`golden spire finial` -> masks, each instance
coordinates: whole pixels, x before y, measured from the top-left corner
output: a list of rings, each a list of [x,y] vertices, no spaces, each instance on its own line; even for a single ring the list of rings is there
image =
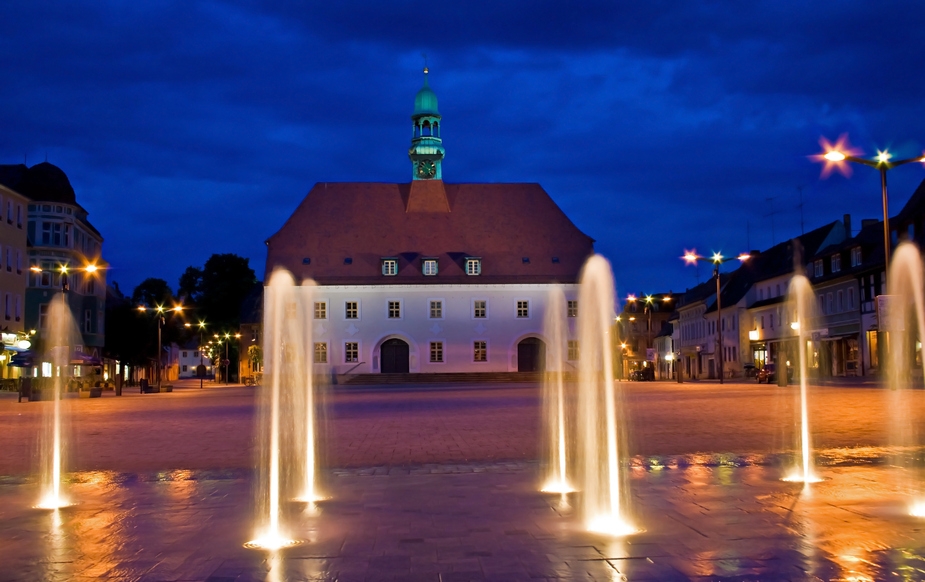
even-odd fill
[[[427,66],[427,57],[426,52],[422,52],[422,56],[424,60],[424,67],[423,71],[425,75],[428,74],[429,70]]]

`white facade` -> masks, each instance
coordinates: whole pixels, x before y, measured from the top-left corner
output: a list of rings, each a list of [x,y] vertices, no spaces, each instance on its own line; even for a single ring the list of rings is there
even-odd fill
[[[212,373],[212,367],[210,359],[206,354],[202,354],[202,358],[200,360],[200,350],[193,348],[178,348],[178,364],[179,378],[195,378],[197,367],[202,363],[206,368],[207,375]]]
[[[550,292],[557,287],[563,288],[567,300],[577,301],[578,285],[530,284],[502,284],[468,285],[452,284],[448,285],[364,285],[320,286],[315,288],[312,326],[316,371],[320,373],[377,373],[381,371],[380,360],[382,343],[392,339],[401,340],[409,345],[408,370],[413,373],[488,372],[509,372],[518,370],[518,344],[528,338],[540,339],[549,350],[549,339],[544,334],[544,319]],[[574,335],[574,318],[569,318],[569,328]],[[480,344],[484,341],[485,357],[481,359]],[[553,369],[552,359],[547,357],[548,369]],[[484,300],[484,317],[480,311]]]

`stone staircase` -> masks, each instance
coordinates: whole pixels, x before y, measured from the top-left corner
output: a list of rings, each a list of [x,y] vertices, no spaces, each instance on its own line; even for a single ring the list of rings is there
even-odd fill
[[[337,382],[341,385],[384,385],[407,384],[478,383],[531,383],[536,384],[541,383],[545,374],[541,372],[483,372],[479,373],[393,373],[358,374],[342,377],[338,377]]]

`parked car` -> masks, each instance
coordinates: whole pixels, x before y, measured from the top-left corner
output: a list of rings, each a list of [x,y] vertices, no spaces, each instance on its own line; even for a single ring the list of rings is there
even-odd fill
[[[769,383],[773,383],[777,382],[776,375],[776,364],[770,363],[762,367],[757,374],[757,382],[760,383],[764,382]],[[794,371],[792,367],[788,366],[786,367],[787,373],[787,381],[789,382],[793,380]]]
[[[630,375],[630,380],[637,381],[654,381],[654,368],[650,367],[646,367],[641,369],[632,371]]]

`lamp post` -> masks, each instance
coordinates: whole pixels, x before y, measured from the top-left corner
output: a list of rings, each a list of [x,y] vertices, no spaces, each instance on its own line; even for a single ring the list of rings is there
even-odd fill
[[[225,357],[223,362],[224,368],[224,373],[225,385],[229,384],[229,366],[230,362],[229,357],[229,350],[230,339],[233,337],[237,339],[241,337],[240,332],[233,335],[229,332],[223,334],[225,335],[216,334],[214,335],[219,345],[224,343],[225,347]]]
[[[642,300],[644,309],[644,313],[647,317],[647,324],[646,347],[650,348],[654,347],[652,336],[652,312],[653,308],[657,310],[659,298],[651,294],[646,294]],[[627,302],[635,304],[639,300],[635,294],[629,294],[627,297]],[[663,295],[660,299],[663,304],[669,304],[672,300],[671,295]],[[657,355],[653,365],[657,370]],[[646,355],[646,360],[648,360],[648,351]]]
[[[717,314],[716,325],[718,338],[717,343],[716,353],[718,360],[718,372],[720,384],[724,384],[724,349],[722,329],[721,294],[720,265],[730,260],[736,259],[743,263],[751,257],[748,253],[743,253],[735,257],[724,257],[721,253],[716,252],[710,257],[703,257],[696,254],[696,249],[685,252],[682,258],[688,264],[696,264],[697,261],[710,261],[714,264],[713,275],[716,281],[716,298]]]
[[[833,145],[823,138],[820,142],[825,152],[819,156],[826,164],[823,170],[823,175],[827,176],[833,169],[837,169],[847,176],[849,172],[843,163],[848,162],[855,163],[875,168],[880,172],[884,231],[884,244],[885,260],[884,271],[887,282],[889,280],[888,272],[890,260],[890,237],[887,184],[887,172],[893,168],[913,162],[925,163],[925,155],[896,161],[892,161],[892,156],[887,150],[879,151],[876,158],[871,160],[855,156],[858,152],[851,149],[847,141],[847,137],[843,135]]]
[[[165,316],[167,311],[172,311],[179,314],[183,309],[183,305],[177,305],[169,309],[165,309],[163,305],[157,305],[152,308],[145,305],[138,305],[137,310],[143,313],[150,309],[156,313],[158,328],[158,341],[156,365],[156,382],[159,388],[161,383],[162,351],[162,327],[165,322]]]
[[[200,389],[204,388],[203,387],[203,374],[199,373],[203,365],[203,332],[206,325],[204,321],[198,321],[199,335],[199,341],[197,346],[199,354],[200,361],[199,368],[197,368],[197,375],[200,380]],[[184,326],[188,328],[192,327],[192,323],[185,323]]]

